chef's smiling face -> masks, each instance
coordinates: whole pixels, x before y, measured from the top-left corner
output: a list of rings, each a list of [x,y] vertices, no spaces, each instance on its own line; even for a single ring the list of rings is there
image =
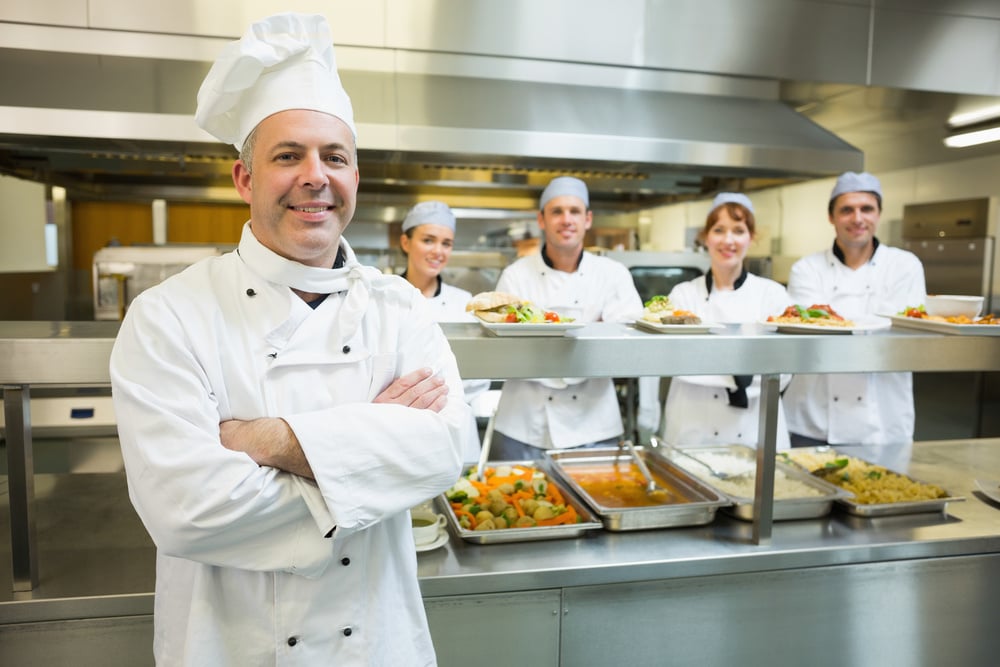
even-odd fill
[[[402,250],[407,254],[407,273],[427,277],[436,277],[446,266],[453,249],[454,239],[454,232],[448,227],[441,225],[427,223],[413,227],[410,234],[402,234],[400,241]]]
[[[752,240],[752,234],[745,220],[736,218],[730,215],[727,207],[723,206],[717,211],[715,221],[707,229],[705,233],[705,244],[708,250],[712,265],[716,273],[728,268],[741,267]]]
[[[583,200],[578,197],[570,195],[563,195],[552,199],[546,203],[544,209],[538,213],[538,223],[545,236],[545,242],[548,247],[566,251],[582,249],[586,232],[590,229],[592,222],[592,212],[588,210]]]
[[[835,229],[837,244],[844,249],[864,249],[872,244],[881,211],[878,199],[874,194],[867,192],[852,192],[839,195],[834,202],[829,218]]]
[[[256,128],[250,170],[239,160],[233,167],[233,178],[238,192],[251,208],[251,228],[258,241],[281,256],[312,266],[331,267],[335,260],[341,234],[353,217],[359,179],[354,138],[348,126],[338,118],[321,112],[295,109],[280,112],[264,119]]]

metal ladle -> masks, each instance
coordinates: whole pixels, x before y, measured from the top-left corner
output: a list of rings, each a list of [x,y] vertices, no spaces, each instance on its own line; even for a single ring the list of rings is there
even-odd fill
[[[706,462],[672,445],[663,443],[657,436],[651,434],[650,439],[652,445],[657,448],[664,444],[666,448],[675,453],[685,457],[699,464],[709,471],[711,475],[720,480],[724,480],[749,476],[751,473],[747,472],[734,475],[716,469]]]
[[[670,493],[665,489],[657,485],[656,481],[642,458],[630,439],[625,439],[623,442],[628,449],[632,457],[646,481],[646,493],[649,498],[663,503],[669,499]]]

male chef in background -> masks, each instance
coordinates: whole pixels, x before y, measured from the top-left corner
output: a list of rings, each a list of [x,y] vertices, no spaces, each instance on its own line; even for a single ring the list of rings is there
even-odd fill
[[[844,317],[856,322],[872,316],[898,313],[906,307],[923,304],[925,297],[924,271],[919,259],[910,252],[882,244],[875,235],[882,209],[882,192],[879,180],[870,173],[846,172],[838,178],[829,198],[828,215],[836,237],[830,249],[802,258],[793,265],[789,277],[788,292],[792,302],[800,305],[827,304]],[[905,471],[909,463],[914,431],[914,409],[911,373],[831,374],[820,375],[795,375],[783,396],[792,447],[828,444],[894,470]]]
[[[545,241],[539,253],[523,257],[506,268],[498,281],[497,290],[514,295],[579,322],[614,321],[631,321],[641,316],[643,306],[627,267],[613,260],[584,251],[584,238],[592,223],[588,188],[581,179],[565,176],[552,179],[541,195],[537,217]],[[544,449],[564,449],[583,445],[616,442],[624,430],[617,396],[611,378],[547,378],[528,380],[508,380],[504,383],[495,418],[495,432],[490,457],[495,460],[534,460],[541,456]]]
[[[446,490],[460,474],[460,453],[469,417],[454,357],[423,296],[402,279],[360,265],[342,233],[354,214],[359,177],[353,109],[337,73],[330,29],[322,15],[279,14],[259,22],[223,51],[199,90],[196,120],[202,128],[242,151],[233,168],[234,184],[251,211],[236,252],[201,262],[137,296],[123,323],[110,360],[114,399],[131,500],[157,546],[154,649],[157,665],[381,665],[434,665],[435,658],[417,582],[415,551],[407,509]]]

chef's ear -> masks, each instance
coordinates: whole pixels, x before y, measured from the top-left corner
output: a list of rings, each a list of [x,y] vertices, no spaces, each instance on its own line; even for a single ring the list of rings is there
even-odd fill
[[[235,187],[241,197],[247,204],[251,204],[251,197],[252,191],[250,170],[246,167],[240,158],[233,163],[232,176]]]

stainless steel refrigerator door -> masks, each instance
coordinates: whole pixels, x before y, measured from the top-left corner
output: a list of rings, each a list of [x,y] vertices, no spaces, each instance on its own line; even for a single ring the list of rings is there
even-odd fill
[[[994,239],[987,237],[963,239],[914,239],[904,240],[903,247],[917,255],[924,266],[927,294],[950,294],[983,295],[987,297],[987,304],[991,295],[993,264],[993,247]]]

